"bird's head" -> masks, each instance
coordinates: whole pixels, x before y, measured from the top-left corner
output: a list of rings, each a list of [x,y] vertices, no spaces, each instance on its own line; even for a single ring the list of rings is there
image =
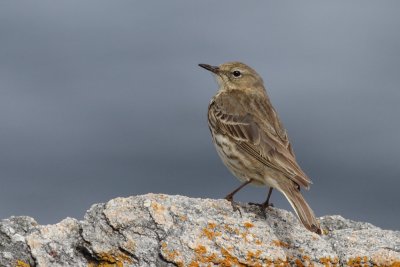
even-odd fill
[[[217,81],[221,89],[246,89],[255,90],[260,89],[264,90],[263,81],[259,74],[255,70],[243,63],[239,62],[229,62],[217,66],[213,66],[206,64],[199,64],[199,66],[214,73]]]

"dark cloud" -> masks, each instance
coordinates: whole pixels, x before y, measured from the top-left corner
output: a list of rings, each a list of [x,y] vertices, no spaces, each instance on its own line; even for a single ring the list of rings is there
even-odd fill
[[[43,223],[53,223],[66,216],[81,217],[90,204],[106,201],[113,197],[156,192],[215,198],[223,196],[238,184],[221,163],[211,143],[205,116],[209,100],[216,90],[216,85],[211,76],[197,67],[197,63],[219,64],[226,61],[241,60],[256,68],[264,78],[273,102],[288,130],[300,163],[313,179],[314,184],[306,196],[318,215],[339,214],[358,220],[368,221],[385,228],[399,229],[400,169],[398,161],[400,126],[398,122],[400,91],[400,46],[398,2],[349,2],[343,1],[329,2],[307,1],[299,3],[282,1],[251,3],[235,1],[203,2],[147,2],[71,1],[60,3],[43,1],[28,3],[4,2],[0,4],[0,34],[2,38],[0,49],[0,165],[2,185],[0,191],[0,217],[25,214],[33,216]],[[267,191],[261,188],[247,188],[238,196],[241,201],[262,201]],[[288,202],[275,192],[273,198],[276,206],[289,208]]]

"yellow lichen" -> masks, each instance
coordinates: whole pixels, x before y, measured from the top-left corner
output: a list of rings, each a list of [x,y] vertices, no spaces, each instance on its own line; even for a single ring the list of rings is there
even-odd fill
[[[27,263],[21,260],[17,260],[16,263],[16,267],[31,267],[30,264]]]
[[[101,253],[97,254],[98,259],[99,258],[98,262],[90,262],[87,267],[123,267],[125,262],[127,264],[131,264],[134,262],[133,261],[130,257],[125,254],[121,252],[110,252],[106,253]]]

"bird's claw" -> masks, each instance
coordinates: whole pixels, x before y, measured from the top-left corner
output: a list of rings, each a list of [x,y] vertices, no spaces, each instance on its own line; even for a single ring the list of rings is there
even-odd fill
[[[226,200],[230,202],[233,210],[234,211],[236,212],[237,210],[242,218],[242,215],[241,211],[239,207],[240,207],[240,205],[234,201],[233,202],[233,197],[231,195],[227,195],[225,198]]]
[[[256,203],[250,202],[247,204],[257,206],[261,209],[264,210],[268,208],[269,207],[274,207],[273,203],[265,203],[267,202],[261,203]]]
[[[269,207],[273,207],[273,205],[274,204],[265,202],[263,203],[255,203],[251,202],[247,204],[252,205],[259,207],[260,211],[264,218],[266,218],[266,209]]]

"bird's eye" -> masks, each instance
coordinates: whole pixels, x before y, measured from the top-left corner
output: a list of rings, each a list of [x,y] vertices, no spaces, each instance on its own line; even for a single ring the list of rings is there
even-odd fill
[[[241,76],[241,72],[236,70],[237,71],[233,71],[233,73],[232,73],[234,77],[240,77]]]

